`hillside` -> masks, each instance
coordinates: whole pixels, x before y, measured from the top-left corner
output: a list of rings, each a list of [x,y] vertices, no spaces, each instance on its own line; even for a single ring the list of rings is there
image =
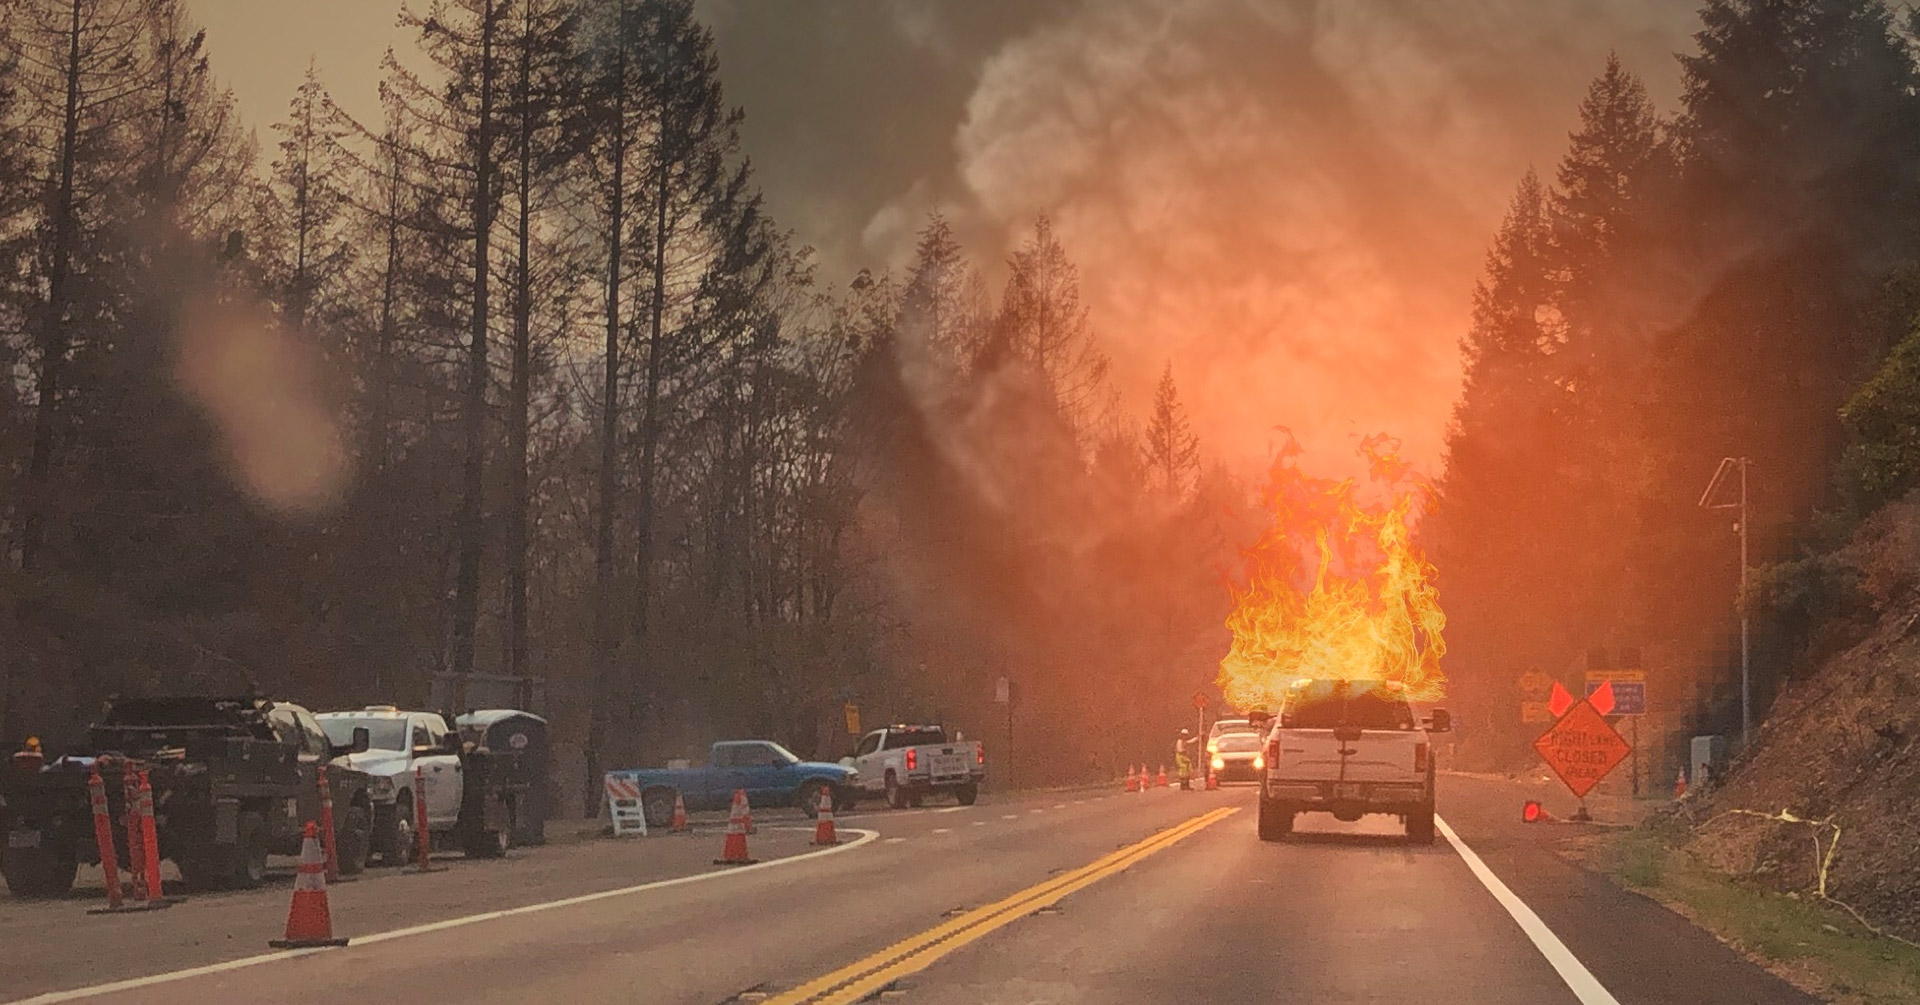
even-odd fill
[[[1820,873],[1813,835],[1820,832],[1820,856],[1837,832],[1828,872],[1827,894],[1910,939],[1920,933],[1920,776],[1920,593],[1913,582],[1920,567],[1920,506],[1909,500],[1880,513],[1836,559],[1840,577],[1863,602],[1857,641],[1842,648],[1789,685],[1760,730],[1753,752],[1733,769],[1725,783],[1689,802],[1684,815],[1694,826],[1690,849],[1717,866],[1781,891],[1816,891]],[[1748,814],[1777,815],[1784,810],[1805,821],[1831,821],[1830,827],[1768,819]]]

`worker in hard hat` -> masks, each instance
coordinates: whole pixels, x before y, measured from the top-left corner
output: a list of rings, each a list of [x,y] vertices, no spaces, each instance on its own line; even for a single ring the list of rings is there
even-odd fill
[[[1190,730],[1183,728],[1179,733],[1176,743],[1175,757],[1180,789],[1189,792],[1193,765],[1189,750],[1196,745],[1197,739]]]

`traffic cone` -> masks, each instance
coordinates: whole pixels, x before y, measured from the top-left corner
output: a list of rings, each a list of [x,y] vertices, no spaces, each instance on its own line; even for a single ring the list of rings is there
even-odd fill
[[[1678,771],[1672,797],[1677,800],[1685,795],[1687,790],[1687,783],[1684,767]]]
[[[1554,823],[1556,819],[1539,801],[1529,800],[1523,806],[1522,817],[1523,823]]]
[[[683,797],[676,790],[671,822],[671,831],[677,833],[684,833],[690,829]]]
[[[1219,789],[1219,782],[1217,774],[1209,767],[1206,778],[1206,782],[1205,786],[1207,791],[1215,791]]]
[[[813,844],[819,846],[838,844],[833,813],[832,794],[830,790],[824,788],[819,792],[816,820],[816,829]]]
[[[303,846],[297,872],[286,930],[285,938],[268,942],[271,948],[294,949],[346,946],[348,939],[333,937],[325,881],[326,862],[320,844],[317,825],[310,820],[305,827]]]
[[[740,865],[751,864],[756,861],[749,857],[746,840],[749,817],[749,809],[744,789],[736,789],[732,802],[729,822],[723,847],[722,857],[714,860],[714,865]]]
[[[1127,768],[1127,773],[1125,777],[1124,791],[1129,792],[1134,792],[1137,788],[1137,781],[1133,764],[1129,764]]]
[[[1168,787],[1169,781],[1164,764],[1159,766],[1156,782],[1156,787]]]

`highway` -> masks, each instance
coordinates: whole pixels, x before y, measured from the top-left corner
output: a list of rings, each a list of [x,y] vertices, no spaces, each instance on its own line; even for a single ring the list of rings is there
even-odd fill
[[[287,882],[259,892],[200,897],[150,916],[86,916],[83,902],[0,903],[0,999],[142,1002],[549,1001],[799,1005],[804,1002],[1047,1003],[1279,1002],[1756,1003],[1812,1001],[1666,910],[1567,863],[1550,850],[1552,828],[1519,824],[1515,796],[1499,781],[1443,777],[1440,813],[1451,831],[1431,847],[1412,847],[1384,817],[1344,825],[1325,817],[1302,818],[1302,833],[1279,845],[1255,839],[1253,790],[1037,793],[901,812],[867,809],[841,818],[842,845],[822,853],[798,817],[766,820],[751,840],[758,866],[725,870],[709,864],[721,841],[717,826],[619,843],[601,840],[522,851],[505,863],[449,862],[446,872],[362,879],[330,891],[337,933],[354,937],[349,948],[270,955],[264,944],[284,922]]]

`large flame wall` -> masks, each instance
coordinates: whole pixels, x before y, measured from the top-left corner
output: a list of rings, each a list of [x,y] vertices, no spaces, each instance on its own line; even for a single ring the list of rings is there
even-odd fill
[[[1444,616],[1434,583],[1434,566],[1424,558],[1415,530],[1431,499],[1432,485],[1399,459],[1397,441],[1380,435],[1363,440],[1359,449],[1368,466],[1368,481],[1320,479],[1300,470],[1300,446],[1290,436],[1270,470],[1262,499],[1273,521],[1254,545],[1243,550],[1243,580],[1230,586],[1235,604],[1227,622],[1233,645],[1222,663],[1218,682],[1228,701],[1238,707],[1276,709],[1281,692],[1297,678],[1384,679],[1402,682],[1417,701],[1443,697]]]

